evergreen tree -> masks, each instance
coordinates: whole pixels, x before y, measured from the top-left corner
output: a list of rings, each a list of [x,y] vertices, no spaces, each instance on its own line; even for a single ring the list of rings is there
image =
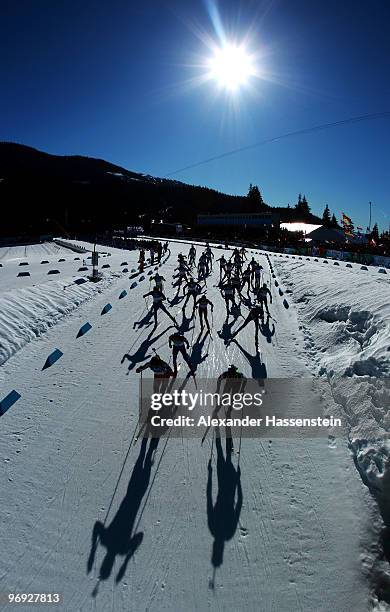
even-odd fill
[[[302,205],[302,211],[306,214],[310,214],[310,208],[305,195],[303,197],[301,207]]]
[[[329,227],[338,229],[339,225],[337,219],[334,213],[333,212],[332,218],[331,218]]]
[[[302,196],[303,195],[299,194],[298,199],[298,201],[295,207],[297,211],[301,213],[303,217],[304,216],[306,216],[311,213],[310,212],[310,208],[309,206],[305,194],[302,198]]]
[[[371,232],[370,238],[371,237],[377,244],[379,241],[379,232],[377,223],[375,223]]]
[[[331,225],[331,217],[329,207],[327,203],[323,212],[322,219],[323,225],[326,227],[330,227]]]
[[[250,203],[253,204],[256,208],[260,208],[264,206],[264,202],[261,195],[260,191],[257,185],[254,185],[250,184],[248,192],[247,197]]]

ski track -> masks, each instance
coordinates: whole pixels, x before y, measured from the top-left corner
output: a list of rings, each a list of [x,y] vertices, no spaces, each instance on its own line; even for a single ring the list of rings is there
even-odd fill
[[[3,387],[17,388],[23,397],[1,418],[0,460],[6,468],[1,475],[2,504],[0,530],[3,552],[0,561],[0,590],[63,591],[65,610],[194,610],[331,611],[367,610],[370,592],[359,563],[361,533],[367,529],[367,507],[371,502],[350,457],[346,440],[340,439],[332,449],[326,439],[243,439],[240,459],[243,505],[235,535],[226,542],[222,565],[216,569],[214,590],[209,587],[214,571],[210,560],[213,538],[208,528],[206,499],[207,465],[213,447],[212,472],[214,504],[217,492],[216,445],[211,432],[202,447],[199,440],[162,438],[156,451],[149,482],[139,506],[131,533],[143,532],[143,541],[132,557],[120,582],[114,582],[124,558],[118,555],[108,579],[98,579],[107,548],[98,544],[91,573],[86,574],[94,521],[103,521],[110,506],[106,526],[116,518],[140,450],[141,440],[130,448],[121,477],[117,483],[137,423],[139,378],[134,369],[128,374],[129,361],[120,362],[125,353],[134,353],[152,328],[132,329],[134,322],[146,314],[143,295],[149,288],[148,268],[144,279],[122,300],[117,299],[122,288],[129,288],[131,281],[119,279],[14,355],[0,368]],[[268,378],[311,375],[312,364],[305,353],[303,336],[294,307],[286,311],[274,287],[271,311],[277,323],[270,343],[261,335],[260,348]],[[226,348],[214,330],[222,329],[226,309],[216,287],[216,266],[208,282],[208,297],[215,303],[214,328],[208,358],[197,368],[197,377],[217,376],[233,361],[250,377],[253,368],[235,343]],[[179,247],[171,244],[172,255],[160,270],[166,279],[166,296],[174,295],[170,283]],[[254,326],[250,323],[237,339],[254,359]],[[45,372],[40,371],[46,357],[56,345],[65,352],[61,360]],[[88,319],[94,327],[84,338],[74,339],[81,324]],[[161,312],[156,336],[171,323]],[[101,308],[109,301],[114,308],[101,318]],[[171,353],[166,344],[158,352],[168,360]],[[127,260],[135,255],[119,251],[117,256]],[[169,331],[152,346],[159,347],[168,337]],[[267,271],[266,256],[257,256]],[[197,318],[194,339],[200,330]]]

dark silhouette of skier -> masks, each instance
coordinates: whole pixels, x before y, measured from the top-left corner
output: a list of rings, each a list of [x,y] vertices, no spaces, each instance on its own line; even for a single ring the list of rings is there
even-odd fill
[[[193,244],[192,244],[189,251],[188,259],[188,263],[191,268],[194,264],[195,266],[196,256],[196,250]]]
[[[184,314],[188,302],[191,297],[193,298],[193,304],[192,317],[195,311],[196,301],[198,296],[201,291],[201,287],[199,283],[194,279],[190,278],[184,286],[183,291],[186,292],[186,297],[182,309]]]
[[[214,307],[213,303],[205,296],[207,295],[202,295],[196,303],[194,309],[194,311],[196,307],[199,313],[199,318],[201,329],[201,334],[203,331],[205,323],[206,324],[208,332],[211,333],[210,326],[208,318],[208,306],[210,306],[213,313]]]
[[[221,282],[222,278],[225,274],[226,267],[227,261],[223,254],[222,257],[217,260],[218,261],[220,262],[220,280]]]
[[[230,338],[232,339],[239,333],[253,320],[255,327],[255,345],[257,349],[258,347],[259,333],[261,320],[263,320],[263,308],[262,303],[254,304],[251,308],[246,318],[240,327],[235,330]]]
[[[188,341],[183,334],[178,331],[169,337],[169,347],[172,348],[173,368],[174,376],[177,376],[177,362],[178,354],[181,353],[190,370],[191,374],[194,375],[194,373],[190,359],[186,349],[190,346]]]
[[[270,316],[270,314],[268,306],[267,296],[269,295],[270,299],[270,303],[272,303],[272,295],[270,289],[268,288],[266,283],[262,283],[264,284],[258,289],[257,293],[257,297],[258,301],[262,304],[262,308],[266,310],[268,316]]]
[[[166,298],[162,291],[156,287],[153,290],[143,295],[144,299],[145,297],[152,296],[153,301],[151,310],[153,314],[154,318],[154,327],[156,328],[158,324],[157,315],[158,311],[161,310],[171,319],[177,328],[177,323],[175,319],[168,311],[162,302],[167,299]]]
[[[155,379],[165,379],[173,376],[173,371],[169,364],[162,360],[158,354],[156,353],[149,361],[136,369],[137,374],[144,371],[144,370],[149,369],[153,372]]]
[[[229,317],[230,312],[229,305],[230,303],[232,309],[237,307],[237,305],[234,298],[234,288],[229,279],[226,283],[222,284],[220,284],[220,289],[222,294],[225,301],[226,309],[226,319],[230,318]]]

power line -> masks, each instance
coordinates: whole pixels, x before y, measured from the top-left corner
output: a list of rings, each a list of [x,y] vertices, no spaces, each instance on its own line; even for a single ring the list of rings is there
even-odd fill
[[[358,116],[334,122],[319,125],[286,133],[278,136],[260,141],[213,156],[178,169],[165,175],[167,177],[172,176],[193,168],[221,159],[258,147],[280,140],[300,135],[303,135],[320,131],[331,128],[342,126],[349,124],[372,120],[389,117],[390,115],[390,111],[385,111],[380,113],[375,113]]]

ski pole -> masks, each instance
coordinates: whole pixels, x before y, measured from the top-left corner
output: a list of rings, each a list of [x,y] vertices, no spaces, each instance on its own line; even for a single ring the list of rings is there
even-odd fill
[[[241,410],[241,418],[240,435],[239,445],[238,456],[238,467],[240,464],[241,453],[242,435],[242,427],[243,411],[243,407]]]
[[[211,451],[210,458],[210,462],[211,462],[213,458],[213,454],[214,440],[214,431],[213,429],[212,438]]]

